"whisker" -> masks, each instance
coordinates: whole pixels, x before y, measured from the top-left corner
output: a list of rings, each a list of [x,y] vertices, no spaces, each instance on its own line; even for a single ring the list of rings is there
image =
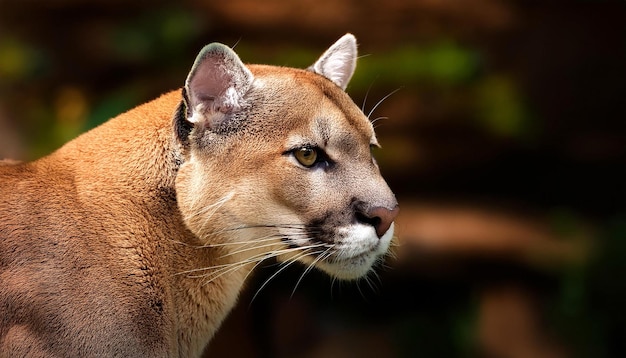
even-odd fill
[[[355,283],[356,287],[362,298],[366,301],[367,301],[367,300],[361,289],[360,285],[359,284],[360,281],[356,281]]]
[[[302,229],[306,228],[306,224],[291,223],[293,224],[274,224],[252,225],[246,225],[228,228],[225,228],[215,233],[221,233],[246,229],[265,228],[271,228],[294,229]]]
[[[382,98],[382,99],[378,101],[376,105],[371,109],[367,116],[368,120],[370,118],[372,114],[382,102],[388,98],[392,95],[399,91],[402,88],[398,88]]]
[[[249,247],[231,252],[219,257],[221,258],[233,255],[247,251],[248,251],[265,247],[276,245],[276,243],[271,243],[269,244],[261,245],[257,246]],[[325,246],[328,244],[322,243],[318,244],[314,244],[301,247],[297,247],[296,249],[311,248],[319,247],[321,246]]]
[[[172,275],[174,276],[178,276],[179,275],[192,273],[196,272],[205,271],[213,269],[217,269],[225,267],[229,267],[233,265],[233,263],[227,263],[229,264],[224,264],[216,265],[208,267],[192,269],[179,272],[178,272]],[[195,277],[193,276],[188,276],[191,277]]]
[[[262,238],[250,240],[242,241],[228,242],[196,246],[196,248],[213,248],[231,246],[242,246],[252,244],[256,244],[274,240],[281,237],[281,235],[269,235]]]
[[[278,244],[276,241],[277,236],[271,235],[270,236],[258,240],[250,241],[245,242],[240,245],[241,247],[237,250],[231,251],[217,258],[222,258],[238,254],[244,252],[256,249],[264,248],[273,246]],[[269,243],[265,243],[261,245],[257,244],[265,242],[269,240]]]
[[[216,248],[220,247],[233,246],[241,246],[247,244],[252,244],[267,241],[274,240],[277,238],[281,237],[281,235],[274,235],[273,237],[269,237],[260,239],[256,239],[244,241],[227,242],[207,244],[201,245],[192,245],[181,241],[170,239],[172,242],[189,247],[195,249]]]
[[[212,244],[208,244],[195,246],[195,248],[206,248],[228,246],[235,246],[233,245],[242,246],[245,244],[252,244],[259,243],[265,241],[269,241],[274,240],[277,238],[283,238],[286,236],[279,233],[270,234],[265,236],[261,238],[244,241],[239,241],[220,243]],[[297,237],[299,236],[304,237],[308,237],[310,233],[301,232],[303,233],[290,233],[289,236],[292,237]]]
[[[205,229],[209,224],[211,219],[220,208],[234,196],[234,192],[232,191],[230,192],[216,203],[214,205],[213,210],[210,211],[209,215],[205,216],[204,221],[200,227],[199,232],[202,233],[206,230]]]
[[[391,270],[394,268],[383,261],[383,263],[381,263],[382,270],[383,269],[387,271]]]
[[[366,102],[368,98],[369,94],[370,91],[375,81],[375,79],[369,86],[364,97],[363,103],[361,109],[361,110],[364,114],[365,110]]]
[[[306,274],[314,267],[316,263],[322,261],[326,258],[333,254],[332,253],[332,252],[333,246],[329,247],[323,252],[315,259],[312,261],[304,271],[296,283],[291,293],[290,298],[294,298],[293,297],[298,286]]]
[[[224,270],[220,273],[217,275],[213,276],[201,284],[204,286],[215,280],[220,277],[231,272],[238,270],[243,267],[256,261],[249,261],[251,262],[243,261],[245,262],[240,262],[228,269]],[[199,278],[208,276],[211,274],[195,277],[191,277],[194,278]],[[213,274],[215,273],[210,273]]]
[[[334,296],[333,295],[333,291],[334,285],[337,279],[337,277],[336,276],[332,276],[330,287],[330,295],[332,300]]]
[[[275,256],[273,252],[268,254],[258,255],[253,258],[230,264],[230,268],[225,267],[214,272],[209,273],[204,275],[192,276],[194,278],[198,278],[210,276],[212,277],[206,281],[202,284],[205,285],[226,274],[239,269],[245,266],[250,264],[255,263],[255,264],[244,277],[244,281],[252,271],[255,268],[262,262],[268,258]]]
[[[250,304],[252,304],[252,303],[264,287],[275,277],[281,272],[291,265],[299,259],[311,253],[306,251],[309,251],[307,250],[306,250],[300,254],[295,256],[296,257],[291,258],[291,260],[286,262],[273,274],[266,280],[265,281],[256,292],[252,298]]]
[[[371,122],[373,126],[373,127],[376,131],[377,129],[377,128],[381,125],[376,123],[380,120],[382,120],[389,119],[389,117],[378,117]]]
[[[379,284],[382,284],[382,280],[381,280],[380,276],[376,270],[371,270],[371,275],[377,280]],[[375,291],[376,292],[378,292],[377,288]]]
[[[365,275],[364,280],[368,285],[373,292],[377,292],[378,291],[374,284],[373,284],[368,276],[366,276]],[[373,270],[372,272],[374,272]]]
[[[261,253],[250,257],[244,260],[232,263],[220,264],[208,267],[186,270],[173,275],[178,275],[188,273],[198,272],[202,271],[215,270],[212,272],[204,275],[188,276],[192,278],[204,277],[213,273],[218,272],[226,268],[233,267],[242,264],[246,264],[254,262],[260,258],[265,259],[264,255],[270,255],[267,257],[271,257],[271,254],[275,253],[280,254],[285,252],[290,252],[290,250],[297,250],[295,249],[285,249],[283,250],[273,251],[269,253]]]
[[[241,226],[221,229],[221,230],[210,233],[205,233],[206,236],[217,236],[224,233],[241,230],[260,228],[274,228],[295,230],[300,232],[290,232],[289,237],[305,236],[307,237],[311,234],[315,234],[315,231],[305,231],[306,225],[302,224],[272,224],[270,225],[257,225]],[[228,242],[200,245],[194,245],[178,240],[173,239],[169,239],[170,242],[192,248],[199,248],[197,249],[234,245],[242,245],[243,241]],[[267,240],[272,240],[276,238],[285,237],[277,232],[272,238],[268,237]],[[262,239],[254,239],[246,242],[258,242]]]
[[[249,264],[254,263],[258,261],[261,261],[265,258],[261,256],[257,256],[244,260],[240,261],[222,265],[218,265],[202,269],[198,269],[198,271],[203,271],[213,270],[203,274],[193,275],[186,276],[189,278],[195,278],[212,277],[209,282],[218,277],[221,276],[221,273],[227,273],[231,271],[235,270]]]
[[[213,275],[224,271],[228,272],[233,271],[230,269],[235,269],[258,261],[262,261],[266,259],[288,253],[311,249],[317,247],[317,245],[311,245],[309,246],[283,249],[260,253],[252,256],[244,260],[232,263],[216,265],[208,267],[189,270],[174,274],[176,275],[203,271],[214,270],[208,273],[199,275],[190,275],[189,278],[198,278]],[[211,281],[215,278],[214,276]]]
[[[271,253],[269,253],[262,259],[258,261],[246,275],[246,277],[245,275],[243,281],[244,283],[247,279],[258,266],[267,259],[268,259],[275,256]]]
[[[234,195],[234,191],[232,191],[227,194],[218,200],[214,203],[203,208],[197,211],[192,214],[185,217],[185,220],[188,220],[200,215],[202,215],[209,211],[217,206],[221,206],[226,202],[231,199]]]
[[[238,40],[231,46],[231,50],[232,49],[234,50],[235,48],[239,43],[242,39],[241,35]]]
[[[310,232],[305,231],[306,225],[302,224],[270,224],[268,225],[249,225],[226,228],[221,229],[221,230],[208,233],[208,232],[202,233],[206,236],[215,236],[226,233],[236,231],[249,229],[266,228],[286,229],[293,230],[297,231],[289,234],[291,235],[308,235]]]

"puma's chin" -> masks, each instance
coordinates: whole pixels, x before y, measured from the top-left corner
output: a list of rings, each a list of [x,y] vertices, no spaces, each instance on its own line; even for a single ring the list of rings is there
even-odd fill
[[[322,260],[317,260],[309,258],[299,260],[308,265],[313,264],[318,268],[331,276],[344,280],[352,280],[360,278],[368,274],[377,260],[383,256],[388,250],[394,231],[394,225],[392,224],[388,231],[379,239],[375,232],[371,227],[363,225],[355,225],[345,229],[344,237],[337,246],[335,252],[327,258]]]
[[[317,264],[317,267],[333,277],[343,280],[352,280],[360,278],[366,275],[372,268],[376,261],[381,256],[370,252],[349,259],[328,261]]]

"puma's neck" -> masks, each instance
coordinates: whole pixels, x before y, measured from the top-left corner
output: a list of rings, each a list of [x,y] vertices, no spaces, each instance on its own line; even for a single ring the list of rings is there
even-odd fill
[[[158,187],[165,188],[172,188],[175,177],[181,158],[180,148],[172,133],[173,126],[172,118],[181,100],[180,91],[174,91],[161,96],[155,100],[128,111],[71,141],[51,156],[51,160],[72,162],[78,186],[89,187],[92,182],[94,188],[106,188],[114,190],[121,186],[126,192],[144,195],[146,190],[153,190]]]
[[[63,168],[71,168],[78,194],[83,204],[121,210],[133,205],[151,228],[152,237],[129,236],[128,239],[139,241],[126,244],[142,246],[143,257],[138,258],[152,263],[159,262],[165,278],[172,281],[164,287],[171,287],[171,292],[164,293],[170,297],[176,331],[180,356],[198,356],[233,306],[246,277],[252,268],[251,264],[217,277],[207,278],[211,267],[226,267],[237,262],[237,255],[230,255],[226,247],[219,245],[224,239],[219,235],[212,235],[210,244],[204,243],[187,229],[179,210],[176,196],[175,179],[183,159],[182,146],[173,134],[175,115],[181,100],[180,91],[175,91],[125,113],[74,140],[60,149],[49,159],[64,164]]]
[[[0,166],[0,219],[0,306],[9,307],[0,316],[0,356],[89,356],[198,357],[234,305],[248,275],[255,266],[272,257],[287,266],[297,262],[307,265],[303,275],[315,266],[336,278],[348,280],[366,276],[386,253],[394,232],[392,223],[398,211],[396,198],[383,179],[370,150],[378,145],[372,125],[344,91],[353,73],[357,55],[355,37],[348,33],[336,42],[308,70],[244,64],[230,47],[215,42],[201,49],[180,91],[172,92],[120,115],[68,143],[53,154],[32,163]]]

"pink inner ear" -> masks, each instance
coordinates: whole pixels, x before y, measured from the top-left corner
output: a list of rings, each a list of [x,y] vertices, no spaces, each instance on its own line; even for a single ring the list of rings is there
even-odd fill
[[[207,57],[197,66],[189,84],[189,88],[191,97],[192,105],[194,107],[201,103],[205,104],[207,108],[214,110],[218,109],[213,107],[218,104],[219,100],[232,85],[233,76],[228,73],[223,63],[219,58],[211,57]]]
[[[240,110],[244,102],[244,97],[253,81],[253,75],[234,52],[225,45],[214,43],[203,48],[195,62],[186,82],[186,87],[189,98],[189,106],[192,117],[199,121],[205,118],[211,117],[211,114],[236,112]]]

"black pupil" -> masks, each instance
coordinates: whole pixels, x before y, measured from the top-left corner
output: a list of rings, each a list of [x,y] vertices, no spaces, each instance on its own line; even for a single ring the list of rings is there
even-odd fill
[[[302,149],[302,154],[305,159],[311,159],[309,158],[313,156],[313,150],[309,148],[306,148]]]

